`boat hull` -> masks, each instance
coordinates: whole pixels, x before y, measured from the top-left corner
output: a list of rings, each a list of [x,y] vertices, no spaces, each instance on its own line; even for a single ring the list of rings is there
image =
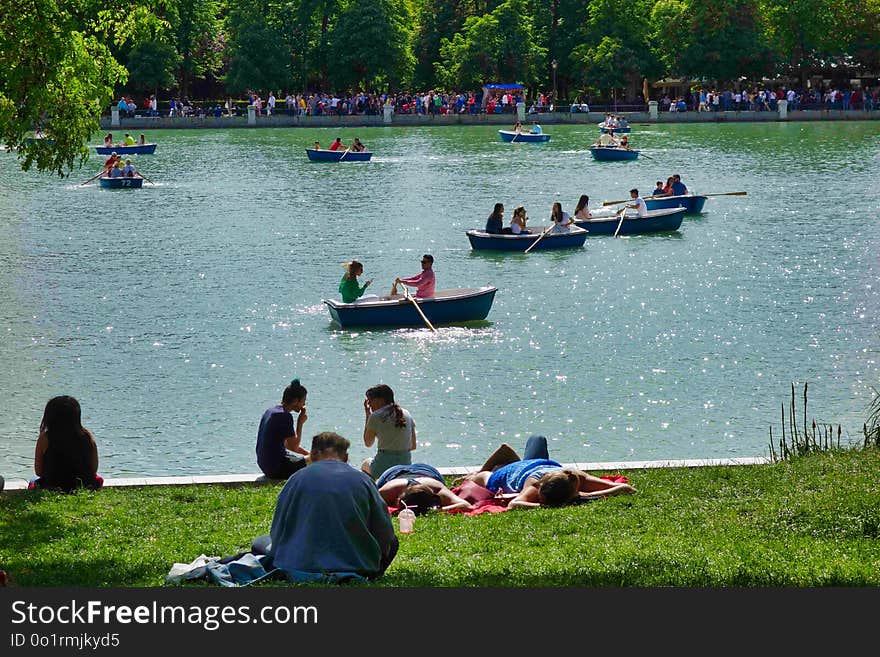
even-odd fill
[[[625,149],[610,147],[591,147],[590,151],[593,158],[598,161],[625,161],[636,160],[639,154],[638,150]]]
[[[98,154],[103,155],[109,155],[115,152],[119,155],[132,154],[154,154],[157,144],[153,143],[152,144],[148,144],[129,146],[116,146],[110,147],[96,146],[95,149]]]
[[[656,198],[646,198],[645,200],[648,210],[653,210],[678,207],[681,206],[685,208],[687,214],[697,214],[702,212],[707,196],[691,195],[683,195],[681,196],[676,196]]]
[[[590,236],[601,235],[629,235],[659,232],[675,231],[679,229],[686,212],[684,208],[673,208],[648,212],[648,217],[641,218],[628,214],[617,233],[620,217],[612,215],[588,220],[575,221],[576,226],[586,229]]]
[[[328,162],[339,162],[370,161],[372,154],[371,152],[334,151],[324,150],[306,149],[307,154],[309,161]]]
[[[425,327],[424,321],[411,301],[399,294],[393,298],[370,301],[362,301],[348,304],[333,300],[324,300],[334,322],[343,328],[354,327]],[[485,287],[438,291],[435,297],[417,300],[422,311],[433,325],[452,324],[485,319],[491,308],[497,288],[490,286]]]
[[[541,236],[541,232],[523,235],[497,234],[489,234],[484,231],[470,230],[465,232],[473,250],[486,250],[523,252],[533,244]],[[575,229],[565,233],[552,233],[545,236],[535,245],[532,251],[583,247],[588,234],[585,230]]]
[[[600,123],[598,126],[601,132],[606,133],[612,131],[616,134],[620,134],[631,133],[631,128],[627,126],[622,128],[611,128],[604,125]]]
[[[139,177],[127,177],[107,178],[102,176],[99,180],[100,182],[100,187],[111,189],[129,188],[136,189],[142,187],[144,179]]]
[[[498,130],[499,134],[502,140],[506,142],[514,142],[518,143],[522,142],[533,143],[538,143],[549,142],[551,136],[548,134],[534,134],[526,132],[519,132],[503,130]]]

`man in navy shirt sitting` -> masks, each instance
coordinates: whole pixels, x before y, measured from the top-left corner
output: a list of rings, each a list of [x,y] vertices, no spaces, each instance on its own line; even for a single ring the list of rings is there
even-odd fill
[[[687,187],[681,182],[681,178],[679,174],[675,174],[673,177],[672,191],[674,196],[679,196],[686,195],[688,192]]]

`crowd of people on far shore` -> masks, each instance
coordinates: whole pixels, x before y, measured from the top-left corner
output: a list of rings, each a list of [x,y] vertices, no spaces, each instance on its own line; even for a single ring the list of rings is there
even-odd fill
[[[880,86],[845,88],[838,86],[831,86],[824,88],[794,88],[782,86],[776,88],[756,86],[750,89],[726,89],[720,91],[716,88],[704,88],[678,96],[663,95],[658,101],[658,110],[662,112],[681,112],[692,111],[701,112],[734,111],[778,111],[779,100],[786,100],[789,112],[805,109],[834,110],[869,110],[880,109]]]

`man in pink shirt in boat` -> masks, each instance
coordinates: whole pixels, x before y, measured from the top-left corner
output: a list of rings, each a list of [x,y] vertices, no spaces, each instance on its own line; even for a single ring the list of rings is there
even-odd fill
[[[403,284],[409,287],[416,287],[416,298],[426,298],[433,297],[435,292],[435,275],[432,268],[434,259],[429,253],[422,256],[421,263],[422,270],[419,274],[406,278],[395,278],[394,290],[396,290],[398,284]]]

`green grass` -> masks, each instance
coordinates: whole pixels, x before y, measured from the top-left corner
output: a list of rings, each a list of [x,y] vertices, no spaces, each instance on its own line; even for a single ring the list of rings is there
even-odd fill
[[[639,493],[561,509],[516,510],[501,514],[470,517],[442,514],[418,518],[413,535],[401,537],[400,552],[383,579],[369,586],[756,586],[879,586],[880,577],[880,449],[832,451],[761,466],[655,469],[625,473]],[[268,532],[279,485],[251,487],[200,486],[119,488],[67,496],[48,492],[0,495],[0,566],[17,586],[161,586],[173,562],[189,562],[201,553],[224,556],[247,550],[253,537]]]

